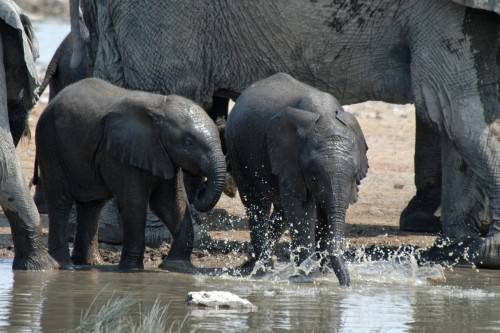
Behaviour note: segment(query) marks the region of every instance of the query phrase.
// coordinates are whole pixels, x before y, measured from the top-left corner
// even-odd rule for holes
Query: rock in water
[[[247,300],[243,299],[236,295],[232,293],[224,291],[201,291],[197,292],[190,292],[187,294],[186,305],[196,307],[201,307],[221,309],[249,309],[253,311],[257,310],[257,307]]]

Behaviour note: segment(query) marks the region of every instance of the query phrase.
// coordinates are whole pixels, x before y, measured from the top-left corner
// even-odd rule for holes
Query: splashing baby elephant
[[[226,133],[230,165],[249,219],[251,238],[254,254],[249,262],[249,268],[258,261],[268,266],[272,265],[270,258],[275,243],[287,225],[290,229],[292,258],[297,266],[312,256],[314,260],[321,258],[322,266],[331,265],[341,285],[349,285],[350,281],[343,257],[343,241],[346,209],[357,200],[358,185],[368,171],[367,146],[359,125],[352,115],[345,112],[333,96],[306,85],[285,74],[277,74],[252,85],[243,92],[228,118]],[[270,217],[271,205],[274,209]]]
[[[179,170],[200,179],[207,178],[190,195],[194,208],[200,211],[207,211],[217,203],[223,189],[226,167],[217,128],[203,109],[185,98],[173,95],[166,96],[143,92],[126,90],[91,77],[67,87],[52,100],[42,114],[36,128],[36,153],[45,190],[49,219],[49,252],[63,267],[75,264],[98,264],[101,260],[97,247],[97,218],[102,207],[108,199],[115,197],[120,212],[123,234],[123,247],[119,268],[127,270],[142,269],[145,244],[144,236],[148,202],[151,209],[167,226],[175,238],[167,259],[161,264],[161,268],[170,268],[171,263],[184,263],[189,265],[193,242],[192,223],[183,191]],[[67,228],[69,213],[74,202],[77,209],[77,229],[75,234],[74,249],[70,259],[67,241]]]

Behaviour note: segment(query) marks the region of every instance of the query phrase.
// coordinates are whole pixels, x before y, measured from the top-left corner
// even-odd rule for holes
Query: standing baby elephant
[[[45,190],[49,219],[49,252],[63,267],[75,264],[98,264],[101,260],[97,246],[97,219],[100,211],[107,200],[115,196],[120,213],[123,232],[123,248],[119,268],[126,270],[142,269],[145,244],[144,235],[148,202],[151,209],[169,228],[174,238],[168,258],[160,266],[167,269],[174,260],[189,264],[193,241],[192,225],[179,174],[180,167],[185,173],[198,177],[207,177],[193,196],[193,206],[200,211],[207,211],[217,203],[223,189],[226,167],[217,128],[202,108],[180,96],[165,96],[144,92],[126,90],[94,78],[88,78],[68,86],[53,99],[42,114],[36,128],[36,153]],[[74,202],[77,209],[77,227],[71,260],[67,242],[68,236],[67,227],[69,214]]]
[[[276,74],[249,87],[242,93],[228,118],[226,133],[230,163],[249,221],[254,258],[267,265],[271,264],[270,255],[276,242],[282,234],[285,224],[290,227],[292,257],[297,266],[312,256],[320,255],[322,265],[331,263],[341,285],[349,285],[350,279],[343,257],[343,241],[346,209],[357,200],[358,184],[366,176],[368,165],[366,154],[367,146],[358,122],[351,114],[345,112],[334,97],[297,81],[287,74]],[[274,210],[269,218],[272,203]]]

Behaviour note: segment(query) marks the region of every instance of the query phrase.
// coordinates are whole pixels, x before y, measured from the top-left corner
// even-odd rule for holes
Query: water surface
[[[169,314],[167,327],[172,326],[174,332],[223,332],[277,332],[281,331],[298,332],[416,332],[431,331],[450,332],[491,331],[500,329],[500,274],[496,271],[482,270],[478,271],[468,268],[445,270],[446,282],[437,285],[426,280],[412,279],[391,280],[390,276],[408,275],[405,267],[396,267],[387,263],[378,263],[371,267],[365,264],[351,265],[350,269],[353,276],[353,285],[348,288],[340,288],[334,275],[304,283],[292,283],[285,279],[275,277],[267,280],[257,280],[228,277],[195,276],[152,270],[139,273],[120,273],[113,268],[78,271],[57,271],[37,272],[11,271],[11,261],[0,261],[0,332],[65,332],[79,325],[82,314],[90,308],[103,306],[109,298],[130,294],[139,302],[142,313],[147,312],[158,298]],[[217,310],[194,310],[184,306],[188,291],[211,291],[220,290],[229,291],[249,300],[259,308],[254,312]],[[386,277],[377,281],[371,272],[385,270]],[[132,312],[138,318],[138,308]]]

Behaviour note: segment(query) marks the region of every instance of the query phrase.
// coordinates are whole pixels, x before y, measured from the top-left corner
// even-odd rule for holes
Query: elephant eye
[[[188,136],[184,138],[184,144],[185,146],[189,146],[192,145],[193,141],[193,138]]]

